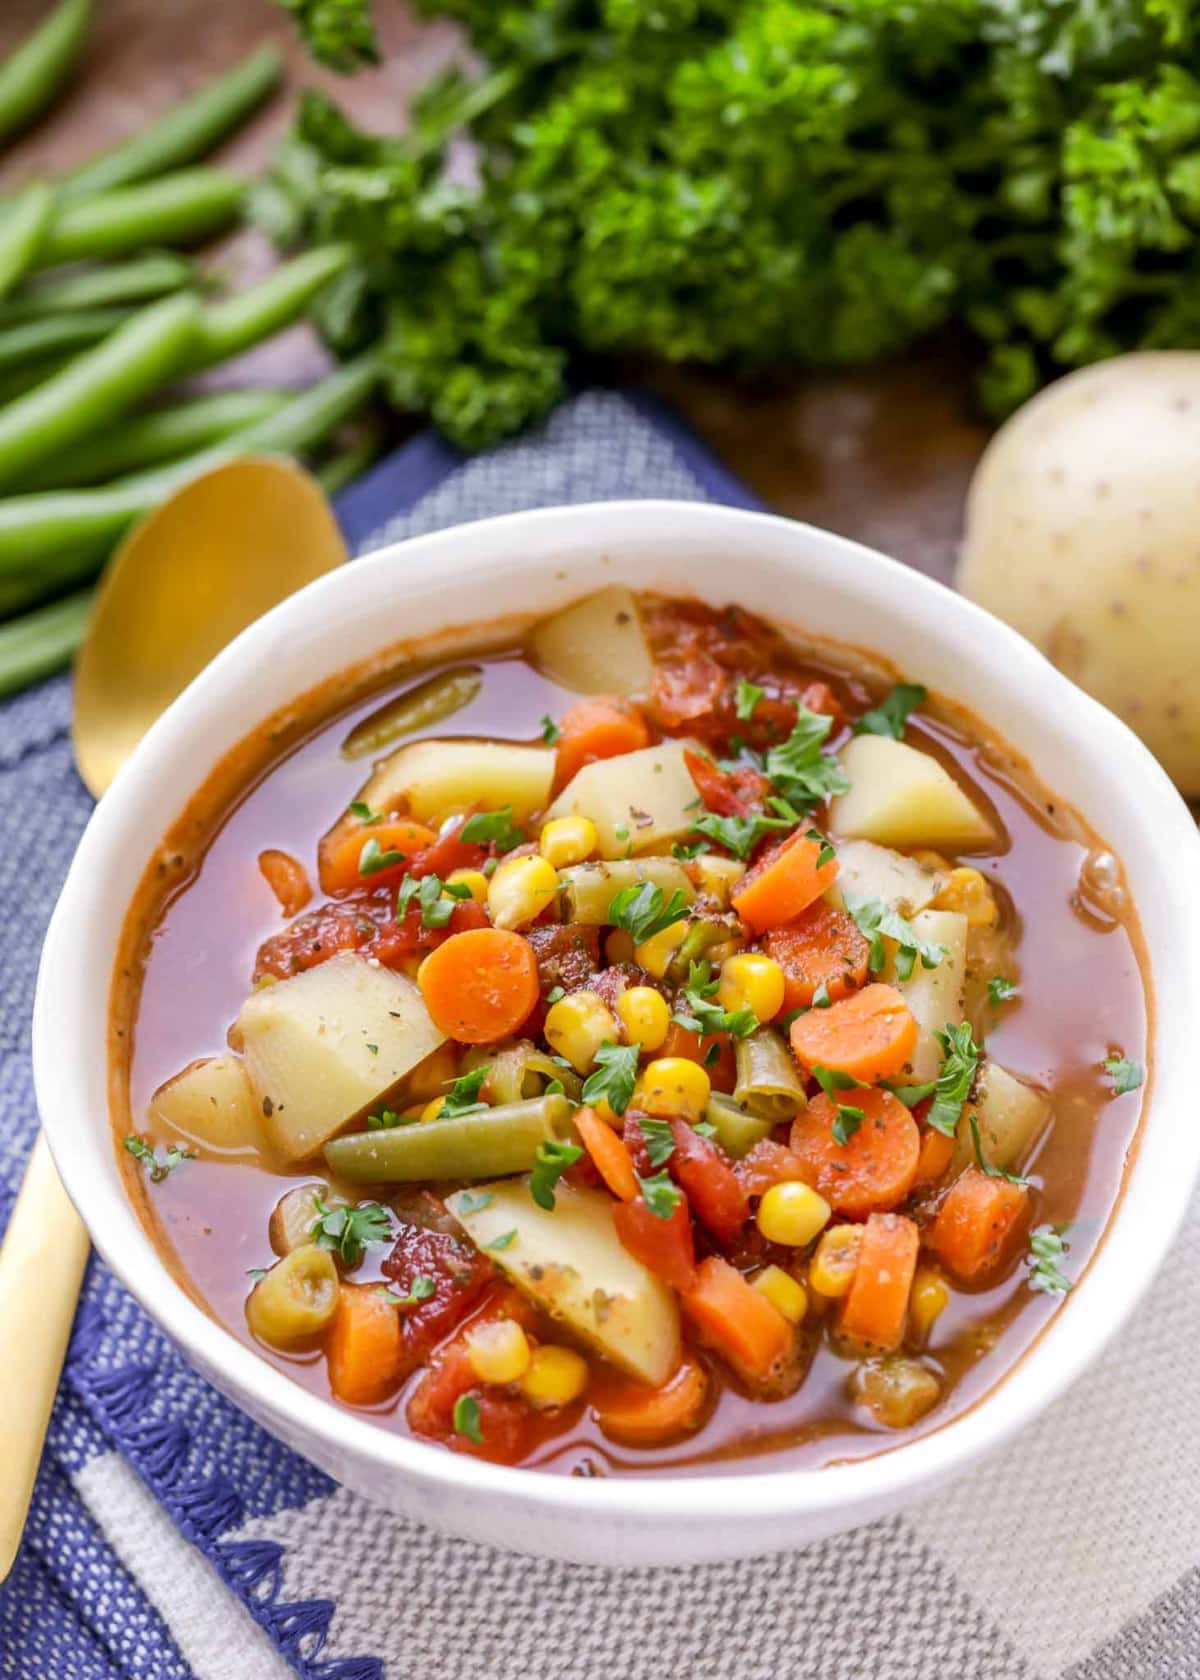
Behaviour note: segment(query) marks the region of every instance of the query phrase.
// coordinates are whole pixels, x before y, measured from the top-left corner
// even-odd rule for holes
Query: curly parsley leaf
[[[687,917],[687,901],[681,889],[676,889],[665,903],[662,887],[647,880],[621,888],[614,896],[608,908],[607,917],[609,923],[628,932],[637,945]]]
[[[928,1126],[950,1137],[954,1137],[964,1107],[975,1081],[982,1049],[974,1040],[969,1022],[961,1022],[937,1031],[935,1036],[944,1053],[943,1065],[935,1084],[934,1100],[926,1116]]]
[[[1028,1282],[1031,1289],[1048,1294],[1067,1294],[1073,1285],[1061,1269],[1060,1263],[1069,1252],[1070,1246],[1065,1240],[1066,1225],[1050,1225],[1037,1228],[1030,1236],[1026,1263],[1029,1268]]]
[[[147,1170],[152,1183],[159,1183],[166,1179],[170,1173],[185,1161],[196,1159],[196,1151],[184,1147],[172,1145],[160,1155],[140,1134],[131,1133],[124,1138],[124,1149]]]
[[[365,825],[377,824],[383,820],[383,813],[375,812],[366,802],[359,800],[354,800],[349,803],[348,808],[349,813],[354,816]]]
[[[549,746],[557,743],[561,737],[561,730],[552,717],[548,714],[544,714],[540,721],[540,739]]]
[[[358,871],[361,876],[368,877],[393,867],[407,860],[407,854],[392,848],[385,850],[381,848],[378,839],[372,836],[365,841],[359,854]]]
[[[474,1214],[483,1211],[492,1205],[494,1198],[491,1192],[462,1191],[456,1199],[456,1212],[458,1216]]]
[[[380,1287],[377,1293],[390,1304],[403,1308],[414,1306],[432,1298],[436,1294],[437,1288],[436,1280],[426,1275],[420,1274],[414,1277],[408,1295],[386,1287]]]
[[[582,1147],[553,1140],[546,1140],[538,1145],[529,1182],[530,1194],[535,1203],[547,1211],[552,1211],[556,1204],[555,1190],[559,1180],[564,1172],[583,1155]]]
[[[454,1405],[452,1417],[454,1432],[481,1446],[484,1441],[481,1425],[481,1417],[478,1399],[473,1393],[467,1393],[459,1397]]]
[[[346,1266],[353,1267],[361,1260],[368,1245],[385,1243],[391,1238],[391,1221],[387,1209],[373,1201],[350,1207],[339,1205],[330,1207],[318,1198],[313,1203],[318,1216],[310,1228],[310,1237],[320,1247],[337,1253]]]
[[[435,929],[447,926],[458,901],[464,896],[469,896],[469,889],[456,890],[460,884],[451,883],[447,886],[437,875],[431,874],[417,879],[405,873],[397,895],[397,919],[402,919],[414,902],[420,910],[422,926],[427,929]]]
[[[822,751],[822,745],[832,730],[833,719],[823,714],[813,712],[801,704],[797,710],[797,720],[787,741],[770,748],[765,758],[765,771],[778,793],[800,812],[808,810],[828,796],[841,794],[849,791],[849,782],[836,759]]]
[[[667,1120],[648,1116],[640,1116],[637,1122],[645,1143],[651,1166],[657,1169],[663,1167],[674,1152],[675,1144],[671,1126]]]
[[[858,898],[847,894],[845,900],[847,910],[870,945],[869,965],[873,973],[881,972],[886,963],[887,954],[884,938],[892,938],[896,943],[895,974],[901,981],[911,977],[918,958],[926,969],[937,967],[946,957],[946,949],[938,943],[922,939],[908,920],[879,900]]]
[[[1105,1069],[1112,1081],[1114,1093],[1118,1095],[1126,1094],[1139,1088],[1143,1084],[1145,1075],[1143,1066],[1139,1061],[1115,1056],[1107,1059],[1104,1064]]]
[[[681,1193],[665,1170],[648,1177],[637,1176],[638,1186],[648,1211],[656,1218],[663,1220],[670,1219],[681,1202]]]
[[[449,1088],[439,1111],[439,1118],[462,1117],[485,1109],[489,1106],[479,1099],[481,1089],[491,1071],[490,1064],[484,1063],[448,1082]]]
[[[757,814],[746,816],[723,816],[707,811],[697,816],[693,824],[693,829],[707,838],[725,847],[739,859],[746,860],[765,836],[772,832],[791,829],[795,826],[795,818]]]
[[[606,1101],[614,1114],[623,1115],[632,1097],[638,1070],[639,1048],[637,1044],[624,1045],[605,1043],[600,1046],[595,1055],[596,1067],[589,1075],[582,1088],[582,1100],[586,1105]]]
[[[493,844],[499,852],[507,852],[524,843],[525,833],[513,824],[513,814],[511,804],[494,811],[478,811],[468,818],[458,836],[462,841],[483,844]]]
[[[1014,999],[1018,994],[1019,989],[1016,982],[1003,975],[995,975],[989,979],[987,988],[989,1000],[994,1006]]]
[[[758,703],[764,696],[766,690],[743,677],[739,679],[735,689],[735,709],[737,718],[741,721],[751,720]]]
[[[873,734],[902,740],[909,715],[927,700],[927,691],[923,685],[901,683],[894,687],[879,706],[863,714],[853,725],[853,734]]]

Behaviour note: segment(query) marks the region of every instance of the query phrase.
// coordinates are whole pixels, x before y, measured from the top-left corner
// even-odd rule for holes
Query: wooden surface
[[[671,370],[646,375],[769,506],[868,542],[943,578],[949,577],[959,533],[964,490],[986,434],[970,412],[965,374],[954,357],[931,352],[883,368],[837,376],[804,376],[772,389],[752,388],[707,371]],[[415,23],[400,0],[377,0],[386,67],[348,80],[318,72],[296,42],[289,18],[270,0],[96,0],[96,17],[85,61],[72,87],[51,114],[4,158],[0,182],[10,184],[37,172],[67,166],[127,134],[269,37],[288,54],[290,89],[313,83],[334,92],[361,121],[384,130],[401,129],[408,96],[457,50],[451,29]],[[305,330],[296,328],[215,377],[217,381],[305,382],[321,366],[321,352]],[[288,120],[289,99],[284,93],[226,148],[221,159],[250,174],[261,165]],[[257,234],[246,231],[220,248],[216,259],[239,282],[270,266],[270,249]],[[51,0],[0,0],[0,53],[6,50],[44,15]]]

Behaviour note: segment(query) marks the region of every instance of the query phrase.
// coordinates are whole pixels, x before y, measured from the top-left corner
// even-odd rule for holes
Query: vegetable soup
[[[615,585],[476,651],[330,684],[243,742],[165,837],[128,917],[113,991],[112,1088],[117,1147],[139,1212],[182,1283],[211,1314],[297,1381],[396,1430],[489,1460],[581,1474],[814,1467],[875,1453],[953,1418],[1002,1377],[1069,1297],[1118,1199],[1140,1113],[1149,1022],[1139,934],[1117,861],[1007,746],[904,674],[801,648],[741,610],[633,594]]]

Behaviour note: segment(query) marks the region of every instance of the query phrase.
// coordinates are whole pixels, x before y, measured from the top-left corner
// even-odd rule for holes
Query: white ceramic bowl
[[[743,1556],[791,1546],[873,1519],[927,1492],[1018,1429],[1077,1377],[1124,1321],[1173,1240],[1200,1165],[1200,1128],[1195,1123],[1194,1001],[1200,994],[1200,841],[1186,806],[1134,734],[1059,674],[1019,635],[942,586],[835,535],[781,519],[699,504],[643,501],[546,510],[484,521],[389,547],[313,584],[260,620],[215,660],[151,730],[95,813],[80,845],[45,943],[34,1021],[35,1082],[43,1123],[65,1184],[109,1266],[210,1380],[259,1421],[342,1482],[409,1516],[478,1540],[579,1561],[658,1565]],[[219,758],[260,721],[319,681],[399,640],[513,612],[546,611],[610,580],[724,601],[881,654],[979,715],[1028,756],[1041,780],[1085,814],[1123,860],[1150,954],[1154,990],[1153,1071],[1141,1141],[1118,1214],[1090,1269],[1031,1352],[978,1404],[933,1434],[863,1461],[817,1470],[707,1477],[586,1480],[494,1466],[388,1432],[303,1390],[208,1318],[172,1279],[122,1191],[105,1102],[107,1001],[119,929],[153,844]]]

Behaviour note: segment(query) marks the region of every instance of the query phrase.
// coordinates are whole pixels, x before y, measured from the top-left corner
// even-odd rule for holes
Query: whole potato
[[[1074,373],[1049,387],[1008,421],[987,448],[971,483],[958,583],[963,592],[1019,629],[1065,673],[1124,719],[1145,740],[1186,795],[1200,795],[1200,353],[1162,352],[1124,356]]]

